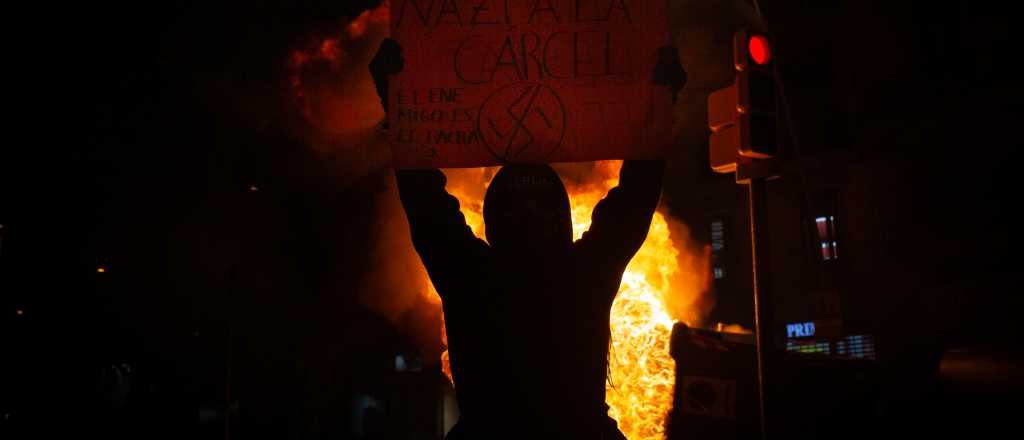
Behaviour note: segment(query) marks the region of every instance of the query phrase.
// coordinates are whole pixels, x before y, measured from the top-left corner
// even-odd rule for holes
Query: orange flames
[[[669,354],[671,327],[678,320],[698,327],[712,305],[707,293],[710,285],[709,248],[695,246],[690,240],[687,227],[658,212],[654,217],[647,240],[627,268],[611,313],[610,375],[606,391],[606,402],[621,431],[631,440],[660,439],[664,437],[664,422],[671,405],[675,365]],[[332,150],[338,146],[364,143],[370,138],[383,114],[366,67],[380,38],[386,33],[389,7],[386,1],[379,8],[364,13],[344,26],[340,32],[294,51],[287,61],[290,92],[311,134],[311,148]],[[592,209],[618,181],[618,168],[621,162],[611,161],[588,165],[557,165],[571,197],[574,236],[578,239],[589,226]],[[477,236],[484,237],[482,206],[484,192],[496,168],[447,170],[449,191],[460,199],[463,214]],[[426,298],[434,308],[441,302],[422,267],[418,266],[425,285]],[[441,356],[443,371],[451,379],[446,350]],[[385,246],[388,263],[395,260],[395,249]],[[415,258],[411,243],[394,246],[409,246],[408,258]]]
[[[654,216],[647,240],[628,267],[611,313],[610,375],[606,390],[606,401],[610,408],[609,414],[616,420],[621,431],[631,440],[663,439],[665,416],[671,408],[676,366],[669,353],[671,328],[677,320],[696,326],[710,305],[705,295],[709,286],[708,256],[704,249],[691,247],[687,229],[659,212]],[[577,240],[590,227],[590,216],[594,207],[618,181],[617,173],[621,161],[598,162],[592,171],[579,173],[579,165],[557,166],[562,172],[570,194],[574,236]],[[485,188],[497,169],[445,170],[449,178],[448,190],[460,200],[462,212],[476,235],[483,238],[482,203]],[[450,376],[446,351],[442,358],[444,371]],[[566,179],[564,175],[581,174],[578,180]]]

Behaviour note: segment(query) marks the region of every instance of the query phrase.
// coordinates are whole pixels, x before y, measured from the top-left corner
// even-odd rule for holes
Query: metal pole
[[[768,439],[767,375],[766,371],[767,355],[771,351],[773,343],[769,298],[768,241],[767,235],[760,232],[761,223],[765,210],[766,186],[764,178],[751,178],[748,183],[749,207],[749,217],[752,251],[752,280],[754,296],[754,315],[757,365],[757,377],[759,397],[759,408],[762,438],[764,440]]]

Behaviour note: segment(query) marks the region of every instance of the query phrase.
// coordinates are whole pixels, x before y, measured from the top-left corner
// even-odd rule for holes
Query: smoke
[[[706,146],[709,132],[707,125],[707,98],[711,92],[731,85],[735,76],[733,53],[733,34],[743,27],[764,31],[766,27],[748,0],[679,0],[670,2],[668,7],[670,40],[677,47],[682,65],[688,73],[688,82],[681,91],[675,106],[673,131],[679,155],[693,161],[706,161],[701,154],[696,154],[692,146]]]
[[[360,178],[387,167],[390,160],[390,149],[386,148],[379,127],[385,116],[368,67],[381,42],[389,33],[389,2],[385,1],[379,7],[364,12],[346,24],[340,23],[332,34],[311,36],[307,42],[294,49],[284,64],[287,74],[287,96],[293,118],[293,131],[307,143],[313,150],[332,162],[342,179],[348,181]]]
[[[367,308],[392,323],[408,342],[422,361],[435,362],[440,358],[443,345],[440,302],[412,245],[407,221],[400,203],[393,174],[387,170],[390,165],[390,151],[380,127],[385,115],[368,67],[381,42],[389,33],[389,1],[384,1],[379,7],[364,11],[353,19],[323,33],[309,36],[308,40],[294,48],[283,64],[287,75],[286,96],[293,120],[293,131],[335,171],[342,185],[364,178],[382,179],[370,214],[376,221],[371,232],[371,246],[367,254],[370,268],[355,288],[358,298]]]
[[[364,275],[357,289],[360,301],[374,312],[388,320],[397,327],[414,348],[420,359],[427,363],[436,362],[440,357],[443,346],[441,324],[441,303],[429,281],[428,275],[412,245],[409,226],[398,196],[397,186],[392,173],[387,173],[385,180],[384,190],[380,192],[375,202],[372,217],[377,220],[371,234],[371,248],[368,254],[371,269]]]
[[[367,254],[372,268],[357,286],[359,299],[370,309],[392,322],[413,344],[422,360],[431,362],[439,358],[443,347],[440,302],[411,243],[408,224],[401,206],[392,174],[385,171],[391,158],[379,126],[385,116],[367,67],[382,39],[388,35],[389,2],[385,1],[380,7],[364,12],[329,35],[315,35],[294,50],[283,64],[288,73],[287,94],[293,109],[295,131],[311,148],[333,164],[343,182],[381,173],[386,177],[371,214],[378,220],[372,234],[374,244]],[[691,1],[673,3],[669,26],[691,79],[676,107],[676,139],[690,145],[702,145],[706,140],[706,114],[703,108],[708,91],[718,88],[731,71],[729,49],[731,32],[741,24],[756,21],[741,0],[709,4]],[[652,283],[665,295],[663,299],[672,318],[694,326],[703,326],[715,302],[711,287],[710,248],[694,239],[688,226],[659,209],[669,242],[656,247],[676,252],[672,267],[645,269]],[[587,228],[593,206],[617,183],[619,161],[554,165],[571,195],[574,217],[587,223],[573,226],[577,237]],[[481,213],[485,191],[498,168],[446,170],[449,191],[460,200],[465,217],[477,236],[485,237]]]
[[[675,319],[692,327],[703,327],[707,324],[706,320],[715,304],[715,297],[711,285],[711,250],[710,245],[700,243],[692,237],[689,226],[664,213],[669,229],[670,238],[678,253],[676,270],[671,276],[671,290],[665,299],[669,313]]]

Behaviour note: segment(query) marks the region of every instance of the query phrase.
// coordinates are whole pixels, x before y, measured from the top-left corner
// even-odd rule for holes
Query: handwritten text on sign
[[[402,168],[485,166],[517,162],[558,162],[657,157],[671,132],[671,98],[668,89],[650,84],[659,47],[667,43],[664,1],[652,0],[393,0],[391,6],[392,37],[402,45],[406,60],[404,72],[393,77],[389,89],[391,138],[396,166]]]

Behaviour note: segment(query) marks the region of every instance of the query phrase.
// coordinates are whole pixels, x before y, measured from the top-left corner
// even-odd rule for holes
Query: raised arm
[[[659,201],[664,173],[665,162],[661,160],[648,161],[626,160],[621,168],[619,183],[594,209],[590,228],[577,243],[588,254],[610,258],[612,262],[624,268],[643,244],[647,236],[653,215]],[[677,102],[678,94],[687,82],[688,75],[680,63],[677,47],[665,46],[658,49],[658,61],[652,76],[653,84],[670,87],[673,102]]]
[[[446,177],[441,171],[434,169],[427,170],[395,170],[400,198],[408,219],[413,243],[436,287],[442,296],[449,290],[443,285],[465,277],[461,274],[473,263],[481,261],[486,254],[488,247],[486,243],[474,235],[459,208],[459,200],[445,191]]]
[[[622,165],[618,186],[610,190],[607,196],[597,204],[592,214],[592,221],[589,230],[584,233],[578,244],[589,252],[594,252],[598,255],[606,255],[624,268],[640,248],[647,236],[651,221],[660,197],[664,172],[664,160],[648,161],[628,160]]]
[[[488,247],[486,243],[474,236],[459,208],[459,201],[445,191],[446,177],[441,171],[435,169],[423,170],[395,170],[399,193],[410,227],[413,244],[439,293],[443,296],[455,290],[446,288],[446,284],[454,283],[463,278],[461,274],[471,262],[478,261],[486,254]],[[404,70],[404,59],[401,46],[394,40],[386,37],[368,67],[386,116],[388,112],[388,76]],[[382,126],[387,129],[387,118]]]

